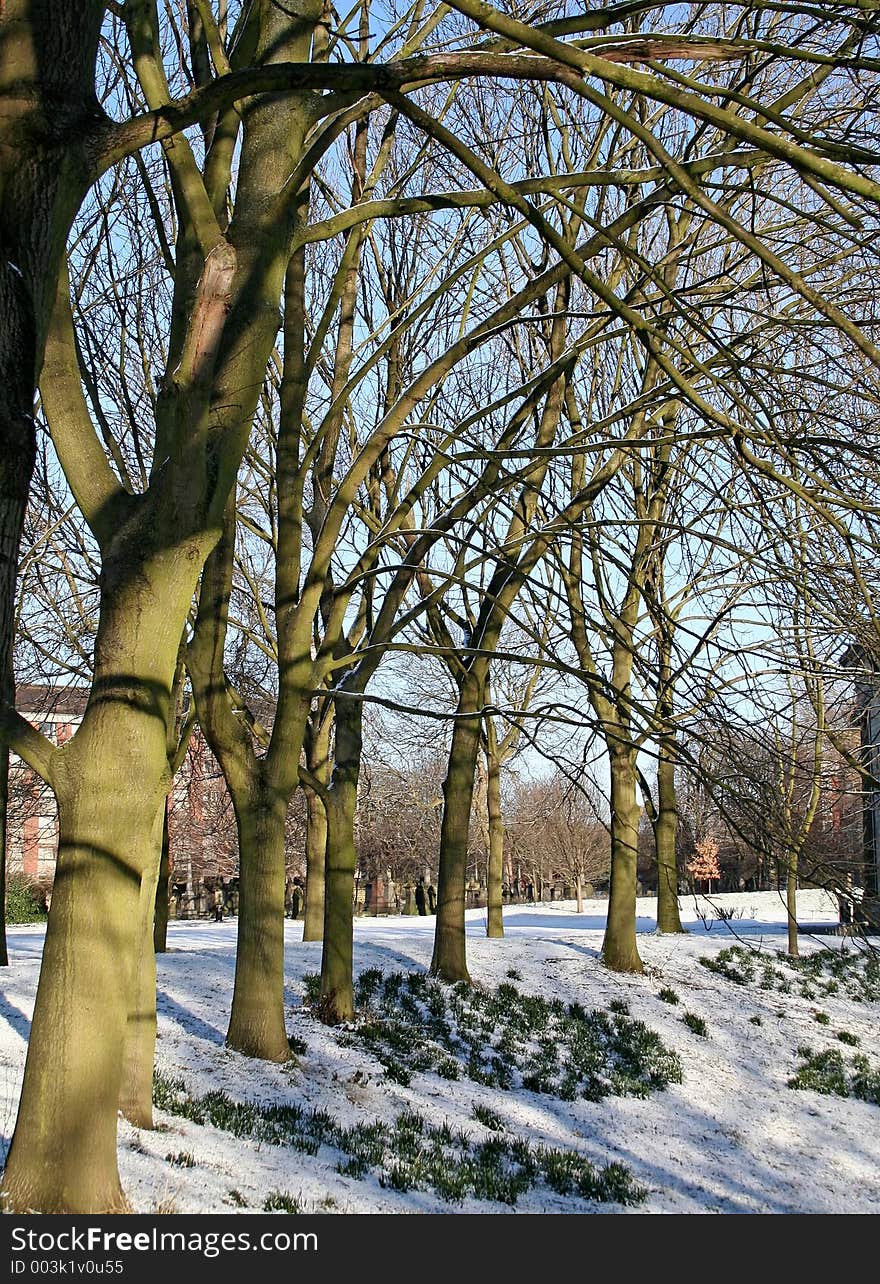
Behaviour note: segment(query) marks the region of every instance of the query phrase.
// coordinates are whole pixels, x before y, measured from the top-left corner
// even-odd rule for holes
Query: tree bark
[[[228,1046],[247,1055],[273,1061],[286,1061],[291,1055],[285,1028],[283,999],[284,983],[284,936],[286,868],[284,843],[287,797],[274,794],[265,783],[254,787],[246,798],[233,796],[238,829],[240,861],[238,930],[234,991],[227,1037]]]
[[[141,893],[147,867],[144,842],[169,787],[168,742],[179,644],[202,566],[219,533],[224,505],[233,485],[277,328],[277,306],[292,242],[293,216],[282,196],[302,147],[309,112],[302,97],[294,95],[244,106],[236,209],[227,237],[205,223],[206,200],[177,210],[184,224],[195,208],[203,233],[203,269],[191,297],[175,299],[182,342],[157,402],[155,466],[144,494],[128,495],[105,464],[85,406],[64,404],[78,389],[60,332],[59,369],[41,380],[41,392],[65,475],[102,550],[101,609],[89,706],[74,739],[48,756],[50,780],[59,801],[59,861],[18,1117],[3,1182],[6,1208],[47,1212],[104,1212],[124,1208],[116,1160],[116,1122],[122,1084],[124,1040],[134,1000],[138,951],[144,942]],[[314,21],[293,18],[275,6],[253,6],[259,34],[255,58],[307,58]],[[130,29],[143,44],[141,63],[149,75],[151,26],[136,4],[124,6]],[[83,6],[48,5],[64,33],[78,28]],[[8,88],[5,59],[9,42],[0,42],[0,88]],[[56,240],[60,260],[70,219]],[[58,271],[48,287],[47,318]],[[4,220],[9,211],[8,191],[3,187]],[[57,130],[59,110],[53,103],[51,121]],[[15,215],[26,226],[27,209]],[[283,935],[283,899],[278,932]]]
[[[501,807],[501,775],[499,758],[490,751],[487,755],[487,801],[489,844],[487,884],[487,936],[491,938],[503,938],[503,888],[504,834]]]
[[[94,0],[67,7],[48,0],[8,0],[0,9],[0,209],[0,521],[0,700],[10,707],[14,702],[13,644],[19,547],[36,451],[34,398],[58,273],[71,223],[88,187],[85,137],[101,114],[95,95],[94,74],[99,29],[105,5]],[[5,920],[5,866],[7,807],[8,747],[0,743],[0,855],[0,963],[6,963]]]
[[[238,833],[239,861],[238,942],[234,991],[227,1037],[228,1045],[247,1055],[275,1061],[286,1060],[290,1054],[284,1020],[284,942],[286,878],[285,825],[290,798],[297,784],[298,766],[308,712],[308,699],[284,688],[290,672],[284,674],[267,754],[258,759],[250,732],[234,714],[223,667],[234,550],[234,493],[228,502],[223,534],[204,566],[197,624],[186,656],[200,722],[206,740],[221,767],[234,806]]]
[[[9,786],[9,753],[5,747],[0,747],[0,966],[8,966],[8,954],[6,928],[6,844]]]
[[[437,911],[434,946],[430,969],[431,973],[447,981],[470,981],[466,960],[465,901],[469,830],[481,729],[479,713],[482,702],[482,684],[468,673],[461,686],[446,775],[443,786],[444,802],[440,841]]]
[[[21,363],[14,372],[8,368],[17,346],[14,336],[16,325],[10,305],[8,280],[4,289],[3,268],[0,262],[0,441],[2,445],[0,452],[0,701],[9,708],[15,704],[15,684],[13,659],[16,613],[16,587],[19,550],[35,457],[36,441],[33,421],[31,417],[34,395],[33,384],[25,375],[33,361],[19,354]],[[9,751],[5,741],[0,741],[0,967],[8,964],[6,933],[6,876],[9,787]]]
[[[786,899],[788,934],[788,953],[790,957],[799,957],[799,952],[797,912],[798,856],[796,851],[790,851],[787,862],[786,885]]]
[[[657,769],[657,812],[654,824],[654,832],[658,878],[658,895],[657,928],[661,933],[683,933],[678,900],[678,876],[676,854],[676,841],[678,813],[675,785],[675,762],[661,743]]]
[[[636,932],[637,862],[638,827],[640,810],[637,802],[635,761],[633,751],[617,751],[612,750],[610,758],[611,766],[611,882],[607,921],[602,950],[603,962],[612,970],[623,972],[643,972],[643,966],[637,950]]]
[[[4,1208],[59,1213],[123,1211],[126,1207],[118,1175],[116,1148],[117,1110],[122,1094],[123,1050],[130,1018],[135,1010],[135,967],[144,946],[144,881],[149,871],[150,847],[141,837],[149,834],[168,785],[164,721],[156,705],[152,682],[134,683],[128,675],[115,682],[98,664],[93,695],[76,737],[58,753],[52,782],[59,802],[59,855],[18,1117],[3,1179]],[[168,684],[174,667],[169,655]]]
[[[362,748],[362,701],[338,697],[336,708],[335,759],[326,805],[327,826],[325,911],[321,976],[322,1015],[330,1022],[352,1019],[354,1013],[353,976],[353,902],[354,880],[357,858],[354,836],[358,781]]]
[[[158,876],[162,856],[167,797],[159,807],[149,838],[139,897],[139,945],[135,967],[132,999],[126,1031],[119,1108],[124,1117],[136,1126],[149,1129],[153,1126],[152,1093],[157,1025],[156,1008],[156,967],[154,937],[154,924]]]
[[[307,807],[306,856],[306,884],[303,935],[303,941],[320,941],[323,937],[325,905],[325,865],[328,830],[328,820],[322,797],[315,791],[304,785]],[[333,719],[325,716],[311,735],[306,736],[306,761],[310,772],[325,785],[329,784],[330,774],[329,745]]]
[[[304,912],[303,941],[318,941],[323,939],[325,895],[325,868],[328,834],[328,819],[324,804],[320,796],[308,786],[304,786],[307,806],[306,857],[306,888]]]

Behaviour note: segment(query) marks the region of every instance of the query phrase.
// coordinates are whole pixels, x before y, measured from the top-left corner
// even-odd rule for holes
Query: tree
[[[516,857],[530,881],[537,885],[558,877],[573,885],[578,913],[583,913],[584,885],[606,882],[610,869],[610,850],[608,825],[600,816],[600,804],[595,789],[585,793],[581,781],[572,782],[557,770],[551,777],[518,787],[512,798],[509,830]]]
[[[66,288],[58,293],[40,388],[53,440],[70,485],[100,549],[104,570],[91,697],[77,735],[63,749],[52,749],[32,730],[18,726],[19,752],[52,784],[59,802],[60,830],[58,870],[17,1124],[2,1183],[7,1207],[49,1211],[106,1210],[124,1207],[115,1152],[117,1104],[141,1118],[150,1116],[150,1098],[131,1099],[150,1079],[143,1066],[152,1064],[152,1021],[143,1018],[154,1006],[152,923],[168,768],[166,741],[180,638],[202,565],[217,538],[271,346],[295,217],[286,189],[308,122],[303,95],[288,95],[281,105],[257,99],[242,110],[242,148],[233,216],[224,232],[188,145],[182,138],[167,146],[179,221],[175,299],[166,378],[156,409],[155,467],[145,491],[128,493],[108,463],[82,398]],[[246,30],[257,62],[306,56],[311,32],[269,6],[253,11]],[[168,98],[159,59],[157,25],[150,4],[126,5],[130,45],[149,100],[158,107]],[[87,1047],[80,1036],[83,1022],[93,1031]],[[221,177],[213,196],[223,199],[226,183]],[[90,942],[72,953],[67,941]]]
[[[0,707],[14,707],[13,644],[19,550],[36,450],[34,400],[56,283],[70,226],[93,177],[89,145],[103,116],[95,91],[95,65],[104,3],[86,0],[73,11],[54,0],[8,0],[0,14],[0,99],[3,105],[3,145],[0,149],[0,438],[3,444],[0,454]],[[0,744],[0,842],[5,853],[9,752]],[[7,963],[5,928],[5,854],[0,861],[0,966]]]
[[[191,5],[163,55],[163,24],[178,22],[148,0],[113,7],[111,52],[120,76],[124,121],[95,111],[91,87],[74,102],[70,156],[77,176],[51,211],[29,223],[53,252],[11,261],[2,287],[9,295],[13,400],[3,427],[23,438],[3,520],[9,577],[28,462],[31,393],[14,366],[37,369],[43,332],[48,336],[40,392],[55,451],[99,553],[101,594],[90,699],[79,731],[62,749],[49,744],[7,704],[3,725],[17,752],[52,785],[60,806],[60,858],[18,1119],[2,1185],[7,1207],[51,1212],[106,1211],[125,1207],[115,1159],[117,1107],[148,1120],[154,1003],[152,927],[178,655],[200,574],[210,642],[223,649],[227,547],[235,545],[230,510],[285,300],[283,362],[297,362],[306,321],[295,256],[309,236],[303,196],[318,163],[348,128],[385,105],[473,174],[478,192],[436,193],[436,174],[392,215],[500,206],[526,228],[524,283],[466,334],[452,322],[449,350],[417,371],[341,476],[303,582],[294,575],[275,607],[296,617],[279,650],[283,703],[295,706],[297,735],[331,673],[337,722],[334,773],[323,794],[330,828],[323,990],[351,1005],[351,821],[357,796],[363,700],[433,535],[407,525],[430,481],[391,479],[390,544],[381,536],[346,567],[346,588],[329,602],[327,577],[360,488],[383,480],[383,453],[455,365],[544,297],[556,300],[539,385],[517,393],[538,445],[516,472],[517,510],[497,522],[498,557],[467,642],[455,757],[447,776],[443,875],[435,971],[466,978],[461,878],[488,659],[495,655],[506,614],[562,529],[579,520],[623,459],[605,433],[595,444],[615,460],[544,522],[537,503],[575,367],[565,339],[573,281],[581,282],[593,308],[627,331],[670,390],[719,428],[754,474],[792,490],[799,480],[767,443],[764,407],[740,418],[728,414],[713,371],[691,350],[674,350],[641,299],[620,298],[595,260],[642,218],[644,203],[609,220],[569,193],[593,189],[594,175],[503,175],[469,120],[456,133],[443,121],[447,83],[476,77],[561,84],[561,93],[644,144],[652,171],[619,184],[650,187],[647,203],[687,199],[826,326],[875,367],[880,358],[849,297],[841,300],[797,243],[790,254],[782,236],[762,237],[713,194],[718,154],[691,165],[685,129],[658,138],[643,104],[657,103],[715,141],[746,192],[755,150],[801,184],[785,201],[809,189],[818,225],[849,231],[880,193],[866,170],[874,156],[857,141],[865,108],[859,91],[834,111],[834,126],[797,115],[807,91],[791,85],[792,72],[814,87],[840,63],[857,75],[872,68],[859,43],[875,27],[861,7],[837,6],[817,35],[833,52],[813,49],[810,5],[792,43],[764,50],[763,6],[734,39],[690,42],[687,18],[666,37],[581,44],[568,36],[604,29],[620,12],[594,11],[567,21],[523,24],[473,0],[452,6],[494,33],[445,47],[462,29],[445,7],[376,35],[368,57],[349,58],[349,38],[310,0],[294,14],[270,0],[254,0],[228,32],[207,4]],[[154,405],[127,419],[147,466],[131,485],[95,406],[88,407],[66,280],[55,288],[70,203],[85,184],[143,147],[163,147],[173,217],[163,229],[167,264],[167,326]],[[283,1053],[279,1007],[278,832],[300,760],[291,732],[289,758],[248,774],[261,786],[248,817],[266,830],[268,861],[251,867],[255,929],[263,924],[271,992],[266,1003],[253,999],[260,943],[256,931],[242,961],[260,1049]],[[90,36],[75,51],[44,45],[33,20],[61,9],[9,4],[4,12],[24,22],[7,28],[13,125],[28,117],[33,99],[16,93],[37,66],[85,65],[101,11],[80,5]],[[357,606],[372,604],[364,584],[382,564],[377,549],[400,546],[390,593],[365,631],[376,651],[359,651]],[[67,150],[44,145],[56,124],[54,108],[38,141],[37,206],[66,167]],[[728,85],[656,69],[661,60],[732,59],[738,69]],[[501,432],[479,451],[477,500],[490,495],[512,441]],[[371,200],[333,212],[333,236],[379,216]],[[19,219],[29,209],[4,171],[3,217]],[[437,503],[452,529],[475,494],[467,483],[452,503]],[[766,70],[787,80],[768,106],[759,94]],[[17,270],[40,307],[18,297]],[[327,441],[340,431],[336,412],[326,415]],[[591,232],[585,247],[571,234],[584,220]],[[321,618],[323,635],[313,656],[313,623]],[[758,73],[740,69],[757,52]],[[648,58],[650,73],[626,65]]]
[[[718,861],[718,845],[714,838],[708,835],[696,843],[694,855],[688,862],[687,869],[693,880],[708,883],[708,892],[712,893],[712,881],[720,878],[720,867]]]

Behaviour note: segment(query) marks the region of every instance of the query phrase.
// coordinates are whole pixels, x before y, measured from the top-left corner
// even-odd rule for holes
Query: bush
[[[682,1078],[680,1061],[646,1025],[630,1017],[624,1000],[613,1000],[608,1013],[523,993],[508,979],[493,991],[457,984],[451,987],[423,974],[384,973],[372,968],[358,977],[355,998],[361,1016],[341,1033],[341,1043],[361,1045],[379,1061],[389,1079],[405,1086],[415,1073],[436,1073],[447,1079],[466,1077],[484,1086],[505,1090],[525,1089],[571,1101],[579,1097],[597,1101],[610,1094],[644,1096]]]
[[[435,1191],[445,1202],[458,1203],[467,1197],[515,1205],[519,1195],[541,1184],[556,1192],[600,1203],[638,1204],[648,1195],[628,1169],[616,1162],[597,1167],[577,1152],[535,1145],[506,1133],[500,1135],[490,1125],[504,1123],[492,1110],[475,1107],[474,1114],[493,1135],[481,1142],[447,1124],[437,1127],[413,1111],[404,1112],[391,1124],[379,1120],[345,1127],[320,1110],[306,1111],[292,1104],[237,1102],[217,1090],[200,1097],[190,1096],[183,1081],[154,1073],[154,1101],[158,1108],[201,1125],[209,1124],[262,1145],[287,1146],[315,1155],[323,1144],[338,1152],[337,1172],[357,1180],[373,1175],[382,1187],[400,1191]],[[269,1192],[262,1206],[264,1212],[299,1214],[305,1210],[299,1197],[278,1189]],[[230,1191],[226,1199],[239,1207],[246,1203],[238,1191]],[[180,1162],[181,1156],[168,1156],[169,1162]]]
[[[860,1042],[859,1036],[855,1035],[847,1030],[841,1030],[836,1033],[837,1040],[849,1046],[858,1046]]]
[[[272,1190],[266,1198],[263,1205],[263,1211],[270,1212],[293,1214],[299,1214],[303,1212],[303,1206],[299,1200],[285,1191]]]
[[[698,961],[708,970],[741,985],[756,983],[761,989],[786,994],[794,992],[809,1000],[841,993],[858,1002],[872,1002],[880,999],[880,955],[873,951],[858,950],[853,953],[824,949],[794,959],[775,951],[772,955],[741,947],[729,947],[719,952],[715,958],[703,957]],[[816,1016],[816,1020],[824,1024],[823,1016]]]
[[[701,1017],[696,1014],[689,1012],[685,1012],[681,1019],[682,1021],[692,1032],[700,1037],[708,1037],[708,1031],[706,1023]]]
[[[833,1095],[843,1097],[850,1095],[850,1087],[843,1058],[839,1051],[832,1049],[813,1054],[809,1048],[799,1048],[798,1053],[803,1061],[796,1074],[788,1080],[788,1087],[798,1089],[809,1089],[824,1095]]]
[[[10,925],[17,924],[26,924],[45,921],[47,917],[40,888],[22,874],[13,873],[8,876],[6,890],[6,923]]]
[[[834,1048],[813,1053],[809,1047],[802,1047],[797,1050],[802,1062],[795,1075],[788,1080],[788,1087],[796,1089],[810,1089],[822,1094],[843,1097],[852,1097],[880,1107],[880,1067],[871,1064],[868,1058],[862,1054],[855,1054],[848,1069],[842,1053]]]

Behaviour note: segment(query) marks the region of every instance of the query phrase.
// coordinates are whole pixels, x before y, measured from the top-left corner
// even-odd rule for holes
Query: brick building
[[[233,810],[219,766],[196,728],[191,736],[184,763],[175,778],[168,805],[169,836],[174,868],[172,882],[190,891],[199,884],[227,881],[237,875],[238,857]],[[6,869],[48,889],[54,878],[58,839],[57,808],[52,790],[14,754],[10,763],[10,788]],[[20,713],[57,745],[62,745],[74,735],[82,719],[88,697],[88,687],[24,685],[17,689],[17,706]]]

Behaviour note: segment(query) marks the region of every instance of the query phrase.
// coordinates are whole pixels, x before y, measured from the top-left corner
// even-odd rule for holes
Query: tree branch
[[[58,750],[51,740],[38,730],[11,706],[0,707],[0,741],[16,754],[48,784],[52,785],[53,763]]]

